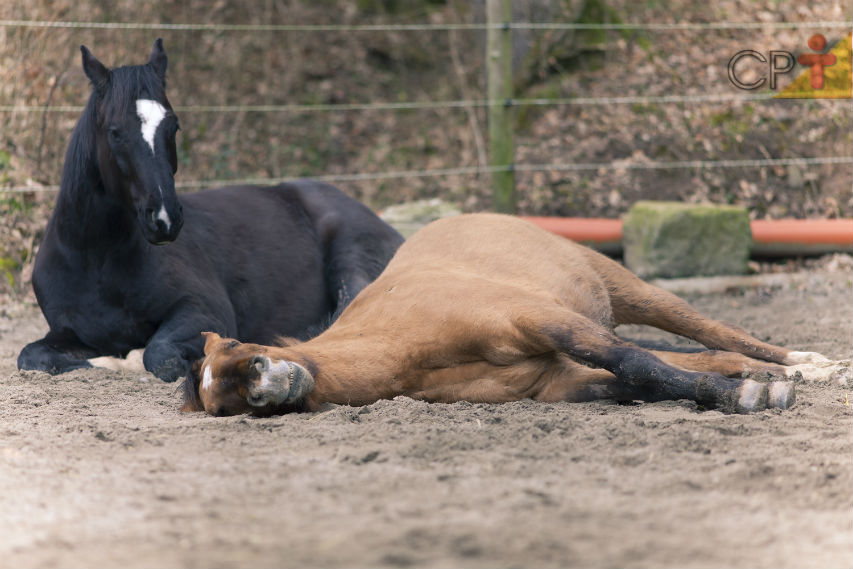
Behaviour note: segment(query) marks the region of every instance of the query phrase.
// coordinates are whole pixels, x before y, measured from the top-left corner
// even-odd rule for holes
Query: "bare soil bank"
[[[144,374],[92,370],[56,376],[14,370],[17,351],[47,329],[37,309],[28,305],[0,305],[0,567],[769,567],[849,567],[853,558],[853,477],[850,389],[842,386],[801,384],[794,409],[737,416],[699,410],[688,402],[631,405],[514,403],[433,405],[403,398],[358,408],[339,407],[325,413],[260,419],[244,416],[220,418],[180,413],[177,388]],[[707,295],[690,300],[702,311],[746,328],[764,340],[794,348],[819,351],[832,358],[850,358],[853,350],[851,274],[847,271],[814,271],[805,285]],[[673,336],[625,326],[619,333],[634,340],[690,344]]]

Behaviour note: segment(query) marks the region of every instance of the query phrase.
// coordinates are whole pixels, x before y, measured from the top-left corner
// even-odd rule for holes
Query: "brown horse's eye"
[[[228,344],[227,349],[233,349],[237,347],[240,343],[239,341],[233,340]]]

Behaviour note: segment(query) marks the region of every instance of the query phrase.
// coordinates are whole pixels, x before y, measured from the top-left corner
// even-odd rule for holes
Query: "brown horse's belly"
[[[451,403],[461,401],[492,403],[501,403],[536,397],[542,387],[543,379],[562,366],[554,354],[526,358],[510,365],[497,365],[484,361],[469,362],[450,367],[426,370],[419,374],[405,394],[413,398],[434,402]]]

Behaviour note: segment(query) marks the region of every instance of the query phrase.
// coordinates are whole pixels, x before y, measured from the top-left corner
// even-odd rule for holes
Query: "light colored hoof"
[[[834,370],[830,376],[830,381],[834,384],[844,387],[848,387],[853,385],[853,370],[850,365],[850,360],[838,362],[839,366]]]
[[[777,408],[786,410],[793,406],[796,401],[795,387],[793,382],[789,381],[774,381],[768,384],[767,408]]]
[[[825,362],[817,363],[807,363],[794,365],[786,367],[785,376],[792,379],[813,382],[826,382],[844,387],[851,385],[853,378],[853,373],[850,360],[841,360],[837,361],[827,360]]]
[[[816,352],[807,352],[793,351],[788,354],[783,363],[787,365],[814,364],[814,365],[823,366],[832,364],[833,362],[823,355]]]
[[[763,410],[767,407],[768,397],[768,391],[767,384],[763,384],[746,378],[738,390],[739,394],[736,409],[737,413],[749,413]]]

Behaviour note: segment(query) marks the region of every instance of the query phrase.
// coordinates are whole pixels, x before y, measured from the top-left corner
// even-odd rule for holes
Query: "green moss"
[[[626,266],[642,277],[683,277],[697,275],[741,274],[746,272],[751,242],[751,237],[748,213],[745,208],[725,205],[691,205],[678,202],[662,202],[640,201],[633,206],[624,219],[623,236]]]
[[[0,273],[7,281],[11,287],[14,287],[15,281],[15,273],[19,271],[20,267],[20,264],[14,260],[9,258],[0,257]]]

